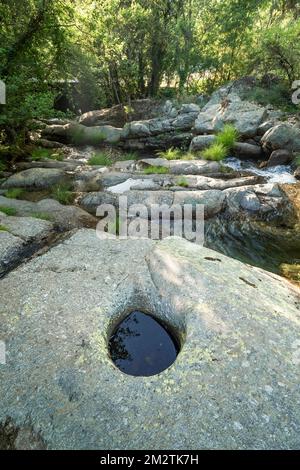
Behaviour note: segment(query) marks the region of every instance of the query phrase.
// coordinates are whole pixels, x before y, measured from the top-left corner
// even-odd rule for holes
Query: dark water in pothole
[[[138,376],[150,376],[158,374],[169,367],[175,361],[179,351],[179,344],[177,340],[167,327],[149,315],[139,311],[135,311],[130,314],[117,326],[112,335],[109,342],[109,349],[111,357],[116,366],[123,372],[129,375]]]

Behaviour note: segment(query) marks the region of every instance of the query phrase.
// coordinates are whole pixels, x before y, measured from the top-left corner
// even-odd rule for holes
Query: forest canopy
[[[296,0],[73,0],[0,0],[0,79],[6,83],[8,100],[6,106],[0,106],[0,124],[2,131],[2,139],[15,140],[29,119],[59,116],[59,111],[54,112],[55,98],[63,87],[69,95],[70,111],[84,111],[109,106],[118,103],[129,103],[133,99],[148,97],[169,97],[185,94],[210,93],[221,84],[246,75],[253,75],[260,78],[267,74],[278,77],[281,87],[290,88],[294,80],[300,79],[300,1]]]

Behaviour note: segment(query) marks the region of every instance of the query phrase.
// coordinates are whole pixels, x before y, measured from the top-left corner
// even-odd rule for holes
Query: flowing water
[[[254,163],[250,161],[242,161],[236,158],[232,157],[224,160],[224,165],[234,170],[239,171],[246,171],[252,174],[264,177],[269,183],[292,184],[297,182],[296,178],[293,175],[293,171],[291,166],[286,165],[282,165],[268,168],[264,168],[260,169]]]

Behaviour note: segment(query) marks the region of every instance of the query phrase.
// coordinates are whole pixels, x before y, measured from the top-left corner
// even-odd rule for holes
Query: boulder
[[[282,149],[287,150],[291,152],[296,151],[300,151],[300,129],[288,123],[281,123],[270,129],[266,132],[262,138],[262,144],[265,151],[270,153],[275,150]]]
[[[233,152],[233,154],[237,157],[242,160],[252,159],[256,160],[260,159],[263,155],[262,149],[261,146],[247,143],[243,143],[239,142],[234,145]]]
[[[204,211],[205,219],[208,219],[218,214],[223,210],[224,206],[225,199],[225,195],[222,191],[218,190],[204,190],[200,191],[185,191],[175,192],[173,203],[174,205],[178,204],[182,206],[189,204],[195,207],[198,205],[204,205]]]
[[[51,141],[44,139],[39,139],[35,141],[35,144],[44,148],[50,149],[63,148],[64,146],[63,144],[59,142]]]
[[[96,215],[97,209],[100,205],[105,204],[109,204],[117,207],[118,203],[117,196],[112,193],[101,191],[95,191],[93,192],[89,192],[83,195],[79,200],[79,204],[82,209],[90,214]]]
[[[59,125],[47,126],[42,132],[42,137],[49,140],[53,140],[69,144],[72,143],[78,145],[99,145],[105,142],[110,143],[116,143],[120,141],[122,133],[122,129],[107,125],[103,126],[87,127],[81,124],[75,123],[70,123],[63,126]]]
[[[241,136],[245,137],[253,137],[257,134],[259,126],[267,118],[267,111],[266,109],[251,102],[243,101],[236,95],[229,95],[225,99],[225,101],[220,104],[207,105],[199,114],[195,122],[195,132],[198,134],[215,133],[221,130],[228,123],[233,124]]]
[[[94,192],[84,195],[80,202],[81,207],[90,213],[96,215],[98,206],[105,204],[111,204],[117,209],[119,205],[118,195],[127,196],[128,207],[139,204],[146,206],[149,216],[152,206],[157,205],[166,205],[170,208],[174,203],[183,206],[187,204],[194,206],[198,204],[204,205],[205,217],[209,218],[219,213],[223,208],[225,197],[222,191],[218,190],[190,191],[176,191],[156,190],[156,191],[144,189],[142,190],[135,189],[122,192]]]
[[[234,97],[231,99],[244,99],[245,94],[249,91],[251,91],[254,87],[258,85],[258,81],[255,77],[247,76],[240,79],[230,82],[216,90],[211,96],[207,104],[205,105],[204,110],[213,105],[219,104],[225,99],[229,96]]]
[[[15,188],[22,188],[32,190],[36,190],[47,189],[64,182],[68,179],[67,176],[63,170],[54,168],[32,168],[16,173],[11,176],[0,186],[4,189]]]
[[[35,161],[27,162],[29,161],[23,162],[18,162],[14,165],[17,169],[18,170],[25,170],[33,168],[54,169],[60,169],[64,171],[73,171],[81,165],[80,161],[70,160],[59,161],[50,159],[48,160]]]
[[[216,138],[214,135],[200,135],[193,138],[190,145],[190,151],[200,151],[205,149],[212,145],[215,142]]]
[[[259,135],[257,136],[262,136],[273,127],[277,124],[275,120],[270,120],[263,122],[258,128],[257,134]]]
[[[197,104],[191,103],[187,104],[183,104],[180,109],[179,112],[181,114],[196,113],[197,115],[200,111],[200,108]]]
[[[29,217],[23,217],[7,216],[0,211],[0,226],[6,230],[0,230],[0,277],[1,277],[23,260],[33,254],[33,252],[45,245],[46,243],[54,233],[54,229],[53,224],[47,221]]]
[[[300,167],[297,167],[294,173],[295,178],[300,180]]]
[[[94,230],[80,230],[67,240],[9,274],[0,284],[1,312],[0,336],[8,352],[6,365],[0,367],[0,429],[4,432],[7,416],[20,433],[30,425],[33,431],[27,441],[23,438],[22,449],[32,446],[32,434],[37,435],[49,450],[207,449],[298,449],[300,428],[299,351],[300,324],[299,303],[299,290],[282,278],[187,241],[173,238],[158,242],[147,240],[98,240]],[[174,364],[162,373],[151,377],[134,378],[121,372],[112,363],[107,346],[112,327],[132,311],[141,309],[169,325],[179,336],[181,350]]]
[[[242,220],[244,217],[262,221],[272,221],[289,226],[295,223],[295,215],[293,205],[285,194],[280,188],[278,184],[267,183],[269,184],[249,186],[245,186],[234,188],[229,188],[224,191],[226,198],[226,212],[232,217]]]
[[[8,216],[0,211],[0,225],[6,227],[9,233],[20,238],[26,242],[41,241],[49,236],[49,235],[53,230],[53,225],[51,222],[32,217],[24,217]]]
[[[172,130],[172,131],[146,137],[136,138],[131,138],[121,142],[124,149],[133,150],[148,150],[152,151],[156,150],[167,149],[171,147],[177,147],[188,148],[193,137],[193,134],[190,132],[184,132]]]
[[[177,130],[185,131],[191,129],[194,125],[196,119],[199,113],[199,112],[194,113],[192,112],[188,112],[185,114],[180,114],[177,118],[173,120],[172,125],[176,131]]]
[[[164,107],[164,103],[153,99],[141,99],[139,100],[132,100],[129,107],[130,108],[129,112],[126,111],[126,107],[123,105],[117,105],[112,107],[99,110],[90,111],[80,116],[79,123],[89,127],[103,125],[110,125],[119,128],[123,127],[127,122],[145,119],[149,119],[154,118],[166,113]],[[171,109],[174,107],[170,101]]]
[[[292,154],[289,150],[284,150],[281,149],[273,151],[267,163],[267,167],[273,167],[273,166],[289,164],[293,159],[293,155]]]
[[[103,189],[104,187],[116,185],[122,183],[132,176],[130,173],[109,171],[106,168],[104,172],[103,169],[96,169],[91,171],[84,171],[78,174],[74,182],[74,186],[75,190],[82,192],[94,191],[98,191]]]
[[[44,199],[38,202],[32,202],[7,198],[3,196],[0,196],[0,206],[12,208],[16,210],[18,216],[25,216],[36,215],[40,217],[49,217],[50,221],[55,225],[55,228],[62,231],[85,227],[95,227],[97,220],[79,207],[62,205],[58,201],[51,199]]]
[[[183,175],[209,175],[211,176],[217,173],[221,172],[221,165],[217,162],[208,161],[204,160],[173,160],[169,161],[165,159],[159,158],[140,159],[136,164],[136,170],[142,170],[148,167],[154,166],[166,168],[170,174]]]

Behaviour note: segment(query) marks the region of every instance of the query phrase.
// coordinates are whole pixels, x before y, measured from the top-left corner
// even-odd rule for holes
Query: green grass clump
[[[0,212],[1,212],[9,216],[15,216],[17,214],[17,210],[14,208],[10,207],[0,206]]]
[[[169,172],[168,168],[156,166],[150,166],[143,170],[143,172],[145,175],[154,174],[165,174],[169,173]]]
[[[187,152],[183,154],[182,155],[181,160],[195,160],[197,156],[198,155],[191,152]]]
[[[0,225],[0,232],[3,231],[8,232],[9,230],[6,226],[2,225]]]
[[[55,186],[54,187],[51,194],[53,198],[57,200],[59,202],[64,205],[71,204],[74,200],[75,195],[74,194],[71,190],[71,188],[69,184],[59,184]]]
[[[189,187],[189,184],[186,178],[182,177],[177,180],[177,184],[178,186],[186,188]]]
[[[43,148],[36,148],[32,151],[31,156],[31,161],[35,161],[51,159],[53,160],[62,161],[63,159],[63,155],[58,151],[55,152],[52,150],[47,149]]]
[[[103,152],[99,152],[101,153],[94,154],[88,161],[88,164],[94,166],[110,166],[112,163],[111,157],[107,154]]]
[[[205,149],[202,153],[203,158],[207,160],[220,161],[222,160],[227,156],[228,152],[227,148],[222,144],[218,143],[213,143],[209,148]]]
[[[226,124],[221,132],[218,133],[216,137],[216,143],[219,144],[223,145],[228,151],[232,149],[237,141],[239,136],[238,132],[234,126],[230,124]]]
[[[32,152],[30,157],[32,161],[37,161],[45,159],[48,159],[52,153],[49,149],[41,148],[35,148]]]
[[[182,153],[180,149],[177,149],[172,147],[164,151],[158,151],[156,152],[157,154],[160,158],[164,158],[168,160],[176,160],[181,158],[182,157]]]
[[[33,212],[35,213],[31,213],[30,216],[37,219],[48,221],[52,221],[52,217],[48,214],[43,212]]]
[[[19,188],[11,188],[6,191],[4,195],[6,198],[13,199],[21,199],[21,198],[25,191],[23,189]]]

